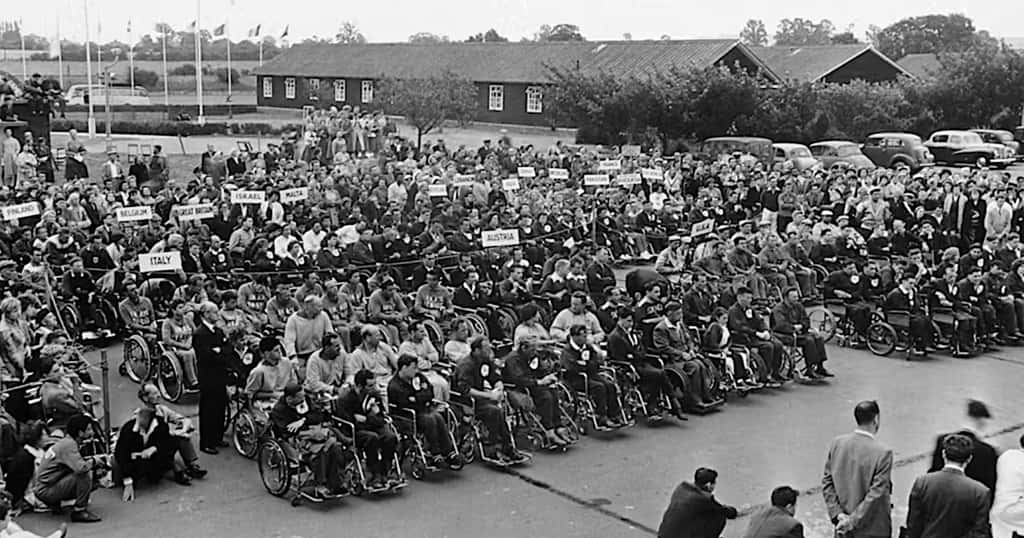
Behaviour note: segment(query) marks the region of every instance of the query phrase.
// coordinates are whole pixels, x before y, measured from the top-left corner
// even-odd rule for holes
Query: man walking
[[[974,447],[973,441],[965,435],[953,434],[945,437],[942,442],[942,455],[945,463],[942,469],[931,472],[916,479],[910,492],[906,538],[986,538],[989,534],[990,489],[979,482],[966,476],[964,470],[971,459]]]
[[[891,519],[891,475],[894,452],[874,439],[880,425],[880,410],[876,401],[864,401],[857,404],[853,412],[858,426],[854,432],[842,435],[834,439],[830,446],[822,480],[824,500],[838,535],[857,538],[870,537],[888,537],[892,536]]]
[[[967,422],[964,427],[954,433],[966,437],[972,441],[973,447],[972,457],[964,470],[967,477],[975,480],[986,486],[990,491],[994,492],[997,480],[997,462],[998,454],[993,446],[981,440],[987,422],[991,417],[989,410],[983,402],[973,399],[968,401],[967,408]],[[939,435],[937,440],[929,472],[937,471],[944,468],[943,447],[944,439],[953,434]]]
[[[682,482],[673,493],[658,530],[657,538],[718,538],[725,526],[727,519],[735,519],[738,514],[734,507],[723,505],[715,499],[713,493],[716,485],[718,473],[714,469],[699,468],[695,471],[693,483]]]

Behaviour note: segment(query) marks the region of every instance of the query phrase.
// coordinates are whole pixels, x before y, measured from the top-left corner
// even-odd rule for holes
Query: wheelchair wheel
[[[879,356],[887,356],[893,352],[897,344],[897,334],[895,329],[891,326],[885,323],[876,323],[870,325],[867,332],[867,346],[872,353]]]
[[[134,383],[141,383],[148,379],[151,373],[150,354],[149,347],[145,340],[141,335],[133,334],[126,338],[123,345],[123,363],[125,366],[125,373]]]
[[[381,341],[397,349],[397,348],[400,343],[400,337],[398,329],[391,325],[381,324],[377,326],[380,329]]]
[[[516,315],[514,310],[510,308],[500,308],[495,311],[495,317],[497,326],[501,332],[501,338],[509,341],[513,340],[515,329],[518,324],[518,318]]]
[[[441,326],[437,322],[427,319],[422,322],[425,331],[430,342],[434,345],[435,349],[443,349],[445,342],[445,333]]]
[[[77,308],[73,303],[64,303],[59,307],[58,312],[60,317],[63,322],[68,333],[68,336],[71,341],[79,341],[81,334],[81,317]]]
[[[457,449],[466,464],[471,464],[476,460],[478,451],[478,441],[476,433],[471,425],[464,424],[459,430],[456,436],[457,440]]]
[[[239,454],[249,459],[253,459],[259,449],[258,439],[259,435],[258,427],[252,415],[248,412],[240,412],[234,420],[232,438],[233,444]]]
[[[343,471],[343,481],[350,494],[358,497],[366,493],[366,489],[363,475],[360,464],[357,459],[352,459]]]
[[[98,330],[107,330],[113,333],[117,333],[120,323],[118,312],[114,304],[105,297],[99,297],[96,301],[96,313],[97,317],[96,322]]]
[[[634,386],[630,386],[622,395],[622,410],[627,422],[636,422],[638,418],[646,416],[646,404],[639,389]]]
[[[808,315],[811,328],[817,330],[821,335],[825,343],[829,343],[835,335],[837,330],[837,323],[834,314],[826,308],[822,306],[817,306],[808,309]]]
[[[280,497],[286,494],[290,488],[292,469],[284,450],[278,442],[272,440],[264,442],[259,448],[258,463],[259,472],[264,486],[271,495]]]
[[[490,339],[489,331],[486,323],[479,315],[473,314],[466,314],[464,317],[469,324],[472,336],[484,336]]]
[[[170,402],[178,402],[184,392],[184,375],[181,364],[177,356],[170,352],[165,352],[159,359],[157,370],[157,385],[163,397]]]

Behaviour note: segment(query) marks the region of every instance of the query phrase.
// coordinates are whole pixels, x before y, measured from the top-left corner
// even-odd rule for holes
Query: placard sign
[[[520,185],[519,178],[510,178],[502,180],[503,189],[507,191],[518,190],[520,189]]]
[[[536,170],[532,167],[517,167],[517,175],[522,178],[532,178],[536,176]]]
[[[584,176],[584,186],[604,186],[610,184],[610,180],[609,175],[605,174],[588,174]]]
[[[263,191],[236,190],[231,193],[231,202],[238,204],[261,204],[265,202],[266,197],[266,193]]]
[[[622,186],[630,186],[637,185],[641,184],[641,176],[636,173],[626,173],[617,175],[615,179],[615,184]]]
[[[491,247],[514,246],[519,244],[519,233],[518,229],[500,229],[496,230],[485,230],[481,232],[481,242],[483,247]]]
[[[472,187],[477,183],[473,181],[457,181],[452,183],[452,187],[453,186],[457,188]]]
[[[624,145],[621,149],[621,154],[625,156],[638,157],[641,155],[641,146],[637,145]]]
[[[472,183],[476,181],[476,176],[472,174],[455,174],[455,182],[463,182]]]
[[[428,192],[430,197],[444,197],[448,194],[447,190],[447,186],[443,184],[430,184],[428,188],[429,190]]]
[[[8,206],[2,208],[3,216],[5,220],[12,221],[26,217],[35,216],[40,214],[39,204],[36,202],[28,202],[20,204]]]
[[[707,234],[713,231],[715,223],[714,219],[706,219],[706,220],[696,223],[693,227],[691,231],[691,236],[698,236]]]
[[[149,272],[178,270],[182,269],[180,252],[174,251],[169,252],[155,253],[145,253],[139,255],[139,270],[144,273]]]
[[[642,178],[650,180],[663,180],[663,172],[661,169],[653,168],[643,168],[641,170]]]
[[[602,172],[612,172],[616,171],[621,170],[621,162],[618,160],[606,160],[600,162],[598,166],[598,170]]]
[[[309,187],[298,187],[282,190],[280,193],[282,203],[292,203],[308,199],[309,195]]]
[[[569,170],[562,168],[550,168],[548,171],[548,176],[552,179],[569,180]]]
[[[117,208],[116,211],[117,221],[121,223],[126,222],[146,221],[152,218],[152,208],[149,206],[135,206],[131,207]]]
[[[213,218],[215,214],[215,210],[213,204],[196,204],[192,205],[177,206],[175,209],[177,216],[180,221],[185,221],[200,220],[208,218]]]

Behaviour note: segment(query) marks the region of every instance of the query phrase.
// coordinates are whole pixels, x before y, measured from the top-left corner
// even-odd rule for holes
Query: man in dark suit
[[[694,483],[682,482],[673,493],[658,530],[657,538],[718,538],[725,527],[727,519],[735,519],[738,513],[735,508],[721,504],[713,496],[718,474],[715,470],[700,467],[694,474]]]
[[[803,526],[794,516],[798,492],[789,486],[781,486],[774,489],[771,495],[771,505],[752,515],[744,538],[803,538]]]
[[[966,476],[983,484],[994,493],[997,477],[997,465],[998,453],[994,447],[980,439],[980,435],[985,429],[985,424],[991,417],[989,410],[983,402],[972,399],[968,401],[967,408],[968,423],[958,431],[948,434],[940,435],[937,439],[929,472],[939,471],[944,468],[943,449],[943,443],[946,438],[954,434],[966,437],[972,441],[973,445],[972,457],[964,469]]]
[[[648,412],[653,415],[665,412],[650,404],[661,400],[655,396],[664,395],[669,401],[672,413],[682,421],[688,420],[683,410],[675,389],[657,357],[649,356],[638,332],[634,330],[634,311],[626,307],[619,307],[616,313],[617,323],[609,335],[607,345],[609,360],[631,364],[637,372],[641,389],[648,403]]]
[[[880,424],[880,410],[876,401],[863,401],[854,408],[854,415],[858,426],[854,432],[839,436],[832,441],[829,449],[822,482],[824,500],[837,534],[843,534],[846,538],[891,537],[891,475],[893,459],[893,451],[875,440]]]
[[[984,538],[989,536],[990,491],[982,484],[966,476],[963,469],[970,462],[974,444],[967,436],[953,434],[943,438],[942,451],[945,464],[942,469],[917,478],[914,483],[910,494],[906,530],[906,538]]]
[[[198,314],[200,321],[193,335],[192,344],[196,354],[199,385],[199,407],[200,451],[216,456],[219,448],[228,446],[224,441],[224,418],[228,401],[227,391],[229,360],[232,350],[226,341],[225,335],[217,325],[219,318],[219,308],[212,302],[205,302],[200,305]]]

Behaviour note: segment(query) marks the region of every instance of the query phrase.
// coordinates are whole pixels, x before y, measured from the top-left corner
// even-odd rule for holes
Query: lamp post
[[[110,99],[111,71],[119,61],[120,48],[115,48],[111,51],[115,58],[112,63],[104,67],[103,71],[105,96],[105,114],[106,118],[105,125],[105,134],[108,150],[112,143],[111,135],[112,113]]]

